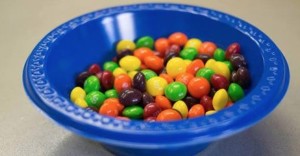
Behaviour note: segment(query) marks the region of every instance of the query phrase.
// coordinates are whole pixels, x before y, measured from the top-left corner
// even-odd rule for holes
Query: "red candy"
[[[97,64],[93,64],[89,67],[88,71],[89,73],[94,74],[95,74],[101,71],[101,69],[99,65]]]
[[[161,111],[160,107],[159,107],[154,103],[151,103],[147,104],[144,108],[144,115],[143,113],[144,118],[153,117],[157,117],[157,116]]]
[[[109,71],[103,71],[101,75],[100,81],[101,83],[101,87],[102,87],[106,90],[108,90],[112,88],[114,84],[114,78],[113,74]]]
[[[174,44],[170,46],[166,52],[166,54],[171,53],[171,52],[174,53],[179,53],[181,51],[181,47],[178,45]]]
[[[240,45],[237,43],[233,43],[229,45],[227,49],[226,48],[225,58],[229,60],[231,55],[234,54],[240,53]]]
[[[155,122],[156,121],[156,117],[151,116],[149,117],[144,119],[144,121],[149,122]]]
[[[212,103],[212,98],[209,96],[205,95],[201,98],[200,103],[200,104],[204,107],[205,111],[214,110]]]
[[[222,88],[227,90],[229,85],[229,83],[227,79],[223,76],[219,74],[213,74],[211,78],[211,83],[213,87],[217,90],[222,89]]]

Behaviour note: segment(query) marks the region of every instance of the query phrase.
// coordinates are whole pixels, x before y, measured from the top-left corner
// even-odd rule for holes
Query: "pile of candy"
[[[175,32],[167,38],[159,38],[154,41],[152,37],[146,36],[140,38],[135,42],[128,40],[123,40],[119,41],[116,48],[117,54],[113,61],[108,61],[103,64],[103,70],[99,65],[95,64],[91,65],[88,70],[80,74],[76,80],[76,86],[71,92],[70,97],[72,102],[81,107],[96,111],[103,115],[110,116],[125,120],[134,119],[142,119],[146,121],[168,121],[199,117],[212,114],[229,106],[244,97],[244,90],[250,85],[250,77],[245,59],[241,54],[240,45],[237,43],[232,43],[225,51],[212,42],[203,42],[195,37],[190,39],[183,33],[179,32]]]

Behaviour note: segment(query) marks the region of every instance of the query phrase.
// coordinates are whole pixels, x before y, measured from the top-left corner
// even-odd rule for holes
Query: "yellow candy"
[[[166,69],[167,74],[174,78],[179,74],[184,73],[185,73],[187,65],[186,64],[184,60],[178,57],[173,57],[175,58],[170,59],[167,64]]]
[[[194,48],[198,50],[200,47],[202,43],[202,41],[196,38],[192,38],[190,39],[189,39],[185,45],[184,49],[185,48],[191,47]]]
[[[137,71],[130,71],[128,74],[128,75],[131,79],[132,81],[134,77],[137,73]]]
[[[119,62],[121,68],[125,69],[127,71],[132,71],[136,70],[140,68],[141,63],[140,59],[134,56],[126,55],[128,56],[123,57]]]
[[[222,75],[227,78],[228,81],[230,78],[230,71],[228,67],[225,63],[217,61],[216,64],[217,70],[215,70],[216,73]]]
[[[116,76],[120,75],[121,74],[127,74],[126,70],[125,70],[122,68],[119,67],[117,68],[113,71],[113,75]]]
[[[192,61],[190,60],[185,59],[184,61],[187,67]]]
[[[152,96],[156,96],[165,94],[164,93],[164,90],[167,85],[169,84],[167,82],[164,78],[160,77],[156,77],[158,76],[154,77],[153,77],[149,79],[146,83],[146,89],[148,93]]]
[[[214,59],[210,59],[206,61],[208,62],[205,63],[205,67],[207,68],[211,68],[212,69],[216,62]]]
[[[84,108],[88,107],[88,105],[84,99],[82,98],[78,98],[73,102],[78,106]]]
[[[176,102],[175,102],[172,108],[178,111],[179,111],[183,118],[186,118],[188,114],[188,108],[185,102],[181,100],[180,100]]]
[[[226,90],[224,89],[219,89],[214,95],[212,100],[212,104],[215,110],[218,111],[224,108],[226,105],[228,101],[228,95]]]
[[[219,74],[223,76],[228,80],[230,79],[230,71],[228,67],[225,63],[218,61],[213,60],[215,59],[210,59],[206,62],[205,66],[206,68],[210,68],[211,69],[217,74]]]
[[[198,50],[200,47],[202,43],[201,40],[200,40],[196,38],[192,38],[188,40],[185,45],[184,48],[194,48]]]
[[[130,40],[122,40],[118,42],[116,49],[118,54],[119,54],[123,51],[122,50],[130,49],[129,50],[133,51],[136,47],[135,43]]]
[[[76,87],[72,89],[70,96],[72,102],[76,102],[74,101],[78,98],[84,98],[86,95],[85,91],[80,87]]]
[[[211,115],[217,112],[218,111],[212,110],[210,110],[206,112],[205,115]]]

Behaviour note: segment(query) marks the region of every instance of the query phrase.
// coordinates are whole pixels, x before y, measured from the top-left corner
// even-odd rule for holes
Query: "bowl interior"
[[[254,88],[259,81],[263,72],[263,60],[261,54],[261,50],[256,42],[242,32],[237,29],[204,15],[201,16],[190,13],[166,10],[145,10],[141,11],[134,11],[119,13],[94,19],[82,25],[78,26],[73,30],[68,32],[56,40],[47,56],[45,68],[47,73],[48,79],[53,88],[68,100],[70,91],[75,85],[75,81],[76,75],[85,70],[93,63],[97,63],[101,66],[104,61],[110,60],[116,55],[115,48],[116,42],[122,39],[129,39],[134,40],[142,36],[149,35],[155,39],[159,37],[168,37],[171,33],[179,31],[187,34],[189,38],[198,38],[204,41],[212,41],[216,43],[218,47],[225,49],[230,43],[235,42],[241,43],[242,53],[246,58],[252,81],[249,91]]]

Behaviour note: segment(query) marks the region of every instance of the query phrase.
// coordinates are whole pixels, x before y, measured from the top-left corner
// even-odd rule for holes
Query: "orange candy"
[[[193,61],[187,66],[186,71],[186,72],[191,74],[195,76],[196,72],[200,69],[204,67],[204,65],[203,61],[199,59],[196,59]]]
[[[117,106],[113,104],[109,103],[103,103],[99,111],[100,114],[103,115],[114,117],[118,116],[119,112]]]
[[[168,84],[175,81],[173,79],[170,75],[163,73],[162,73],[158,76],[164,78],[168,83]]]
[[[172,105],[168,98],[167,98],[164,96],[159,95],[155,97],[155,101],[156,105],[162,109],[163,110],[167,109],[171,109],[172,107]]]
[[[190,108],[190,109],[188,113],[188,118],[192,118],[199,117],[205,115],[205,111],[203,106],[200,104],[196,104],[194,105]]]
[[[203,42],[198,50],[199,54],[206,54],[212,57],[213,57],[214,53],[217,48],[217,46],[212,42]]]
[[[159,113],[156,119],[156,121],[170,121],[181,120],[182,118],[181,114],[177,111],[173,109],[166,109]]]
[[[117,115],[116,119],[125,120],[126,121],[130,121],[130,119],[128,117],[118,116]]]
[[[175,81],[184,83],[185,85],[189,85],[188,84],[194,77],[192,74],[188,73],[181,73],[177,75]]]
[[[186,35],[184,33],[178,32],[174,32],[176,33],[171,34],[168,39],[170,44],[174,44],[180,46],[184,46],[188,39]]]
[[[200,98],[205,95],[208,95],[210,91],[210,86],[209,81],[204,78],[200,77],[196,77],[191,80],[190,81],[188,85],[188,90],[191,95],[196,98]]]
[[[123,109],[124,107],[119,101],[117,98],[109,98],[104,101],[104,102],[101,106],[99,110],[99,112],[100,114],[114,117],[118,116]]]
[[[114,88],[118,91],[116,92],[120,92],[125,89],[131,88],[132,84],[131,78],[126,74],[119,74],[121,75],[117,75],[115,78],[114,83]]]
[[[148,57],[149,56],[153,56],[154,54],[151,49],[144,47],[143,47],[136,49],[134,52],[134,56],[138,57],[142,62],[144,62],[144,58]]]
[[[157,51],[163,55],[161,56],[164,56],[166,52],[170,45],[168,39],[166,38],[160,38],[156,40],[155,43],[155,47],[156,51]]]
[[[148,56],[144,58],[144,62],[146,66],[150,69],[157,71],[163,68],[164,64],[163,65],[163,60],[159,57],[154,55],[152,56]]]
[[[103,115],[114,117],[118,116],[119,112],[117,106],[109,103],[103,103],[103,104],[100,109],[99,112],[102,116]]]
[[[123,105],[120,103],[118,98],[109,98],[105,100],[104,103],[110,103],[116,105],[118,109],[118,111],[122,111],[124,109],[124,105]]]
[[[228,101],[225,107],[229,107],[233,105],[233,102],[229,100]]]

